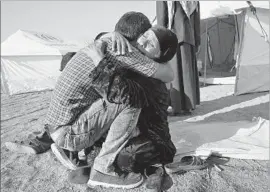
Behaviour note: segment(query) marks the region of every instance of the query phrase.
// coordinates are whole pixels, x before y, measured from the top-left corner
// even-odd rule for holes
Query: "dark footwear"
[[[186,156],[182,158],[181,158],[179,162],[175,162],[165,165],[165,169],[167,173],[175,173],[180,171],[184,172],[194,170],[199,170],[207,167],[208,165],[208,163],[200,158],[196,156]]]
[[[170,189],[173,185],[173,181],[170,175],[169,175],[165,172],[162,183],[161,187],[161,191],[166,191]]]
[[[71,171],[68,175],[68,181],[73,184],[86,184],[88,182],[90,175],[91,168],[90,167],[88,168],[79,169]]]
[[[162,166],[158,167],[151,166],[146,169],[145,170],[145,176],[147,177],[146,186],[148,192],[160,192],[162,191],[161,187],[163,182],[165,170],[164,169]]]
[[[43,153],[49,150],[51,145],[53,142],[53,141],[46,132],[43,132],[43,134],[36,136],[38,135],[31,135],[28,139],[24,141],[6,142],[5,144],[8,149],[14,152],[20,153],[33,154],[38,154]]]
[[[78,169],[90,167],[90,165],[88,165],[86,161],[83,161],[79,160],[78,153],[79,152],[73,152],[63,149],[59,147],[55,144],[52,144],[51,147],[52,151],[56,156],[59,161],[67,168],[72,170],[76,170]]]
[[[105,174],[102,173],[93,169],[91,171],[90,178],[87,184],[88,184],[89,187],[99,186],[108,187],[120,188],[127,189],[131,189],[137,187],[142,184],[143,180],[143,178],[141,174],[130,173],[124,174],[117,176],[113,176]]]

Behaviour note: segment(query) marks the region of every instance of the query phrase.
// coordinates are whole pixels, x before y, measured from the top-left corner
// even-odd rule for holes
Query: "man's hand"
[[[107,46],[106,42],[105,42],[101,40],[96,40],[85,48],[84,51],[93,61],[96,67],[105,56],[106,44]]]
[[[132,52],[132,49],[130,44],[127,39],[124,38],[121,34],[117,32],[113,32],[112,35],[112,47],[113,51],[117,52],[117,54],[121,54],[124,55],[124,53],[125,55],[127,48],[129,52]]]
[[[126,52],[127,49],[129,52],[132,52],[132,49],[130,44],[126,38],[119,33],[117,32],[110,32],[112,33],[108,33],[102,36],[102,38],[108,38],[108,37],[112,39],[112,51],[117,52],[117,55],[124,55]]]

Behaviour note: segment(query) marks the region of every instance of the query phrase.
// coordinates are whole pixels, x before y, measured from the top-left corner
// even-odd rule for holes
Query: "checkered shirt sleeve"
[[[107,49],[106,57],[108,61],[108,62],[112,62],[118,65],[132,69],[144,75],[149,77],[153,76],[156,72],[158,68],[159,63],[156,62],[150,59],[146,56],[139,52],[140,51],[133,47],[132,48],[132,52],[128,52],[124,55],[116,55],[116,53],[112,51],[112,44],[110,40],[106,38],[101,40],[108,42],[106,43],[108,44]]]
[[[65,68],[59,78],[57,82],[51,98],[51,102],[47,113],[46,124],[48,124],[56,126],[72,124],[82,112],[88,108],[92,103],[100,97],[100,96],[93,87],[92,89],[90,80],[88,76],[95,66],[93,63],[91,58],[81,50],[74,55],[74,56],[67,64]]]

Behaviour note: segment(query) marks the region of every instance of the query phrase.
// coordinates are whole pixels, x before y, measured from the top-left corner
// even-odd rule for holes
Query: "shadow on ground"
[[[235,96],[233,95],[209,101],[201,102],[201,103],[194,111],[193,110],[191,115],[185,116],[173,116],[169,117],[169,122],[182,121],[195,116],[202,115],[218,110],[234,105],[254,99],[269,94],[268,92],[263,92],[265,93],[260,93],[248,94],[239,96]],[[269,119],[269,102],[267,103],[259,104],[255,104],[254,106],[237,109],[232,112],[228,112],[228,121],[231,121],[232,118],[235,118],[234,120],[238,120],[236,119],[235,114],[237,114],[237,117],[240,118],[239,120],[251,120],[253,116],[258,116],[262,117],[266,119]],[[216,119],[209,116],[208,120],[220,120],[220,118]],[[225,114],[221,114],[213,115],[217,117],[219,116],[223,116]]]

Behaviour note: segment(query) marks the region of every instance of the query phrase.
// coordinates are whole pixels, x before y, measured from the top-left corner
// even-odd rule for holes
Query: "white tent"
[[[56,81],[61,72],[59,71],[62,58],[62,56],[68,52],[76,52],[82,47],[79,44],[66,42],[59,38],[43,33],[21,30],[19,30],[5,40],[1,45],[1,93],[11,94],[9,95],[28,92],[40,91],[54,88]]]
[[[174,158],[174,163],[177,163],[183,156],[190,155],[195,155],[204,157],[208,157],[212,154],[225,157],[241,159],[269,160],[269,120],[258,117],[251,121],[220,122],[193,122],[191,123],[180,121],[170,123],[170,130],[173,141],[177,150],[176,154]]]
[[[201,36],[202,42],[201,51],[198,58],[203,61],[205,65],[203,82],[215,84],[231,83],[235,84],[235,95],[256,92],[269,91],[269,19],[269,1],[252,1],[253,6],[256,8],[256,15],[251,11],[246,1],[200,1],[201,7]],[[236,73],[234,77],[214,78],[206,78],[206,67],[212,65],[220,65],[224,64],[229,65],[235,65],[236,69]]]

